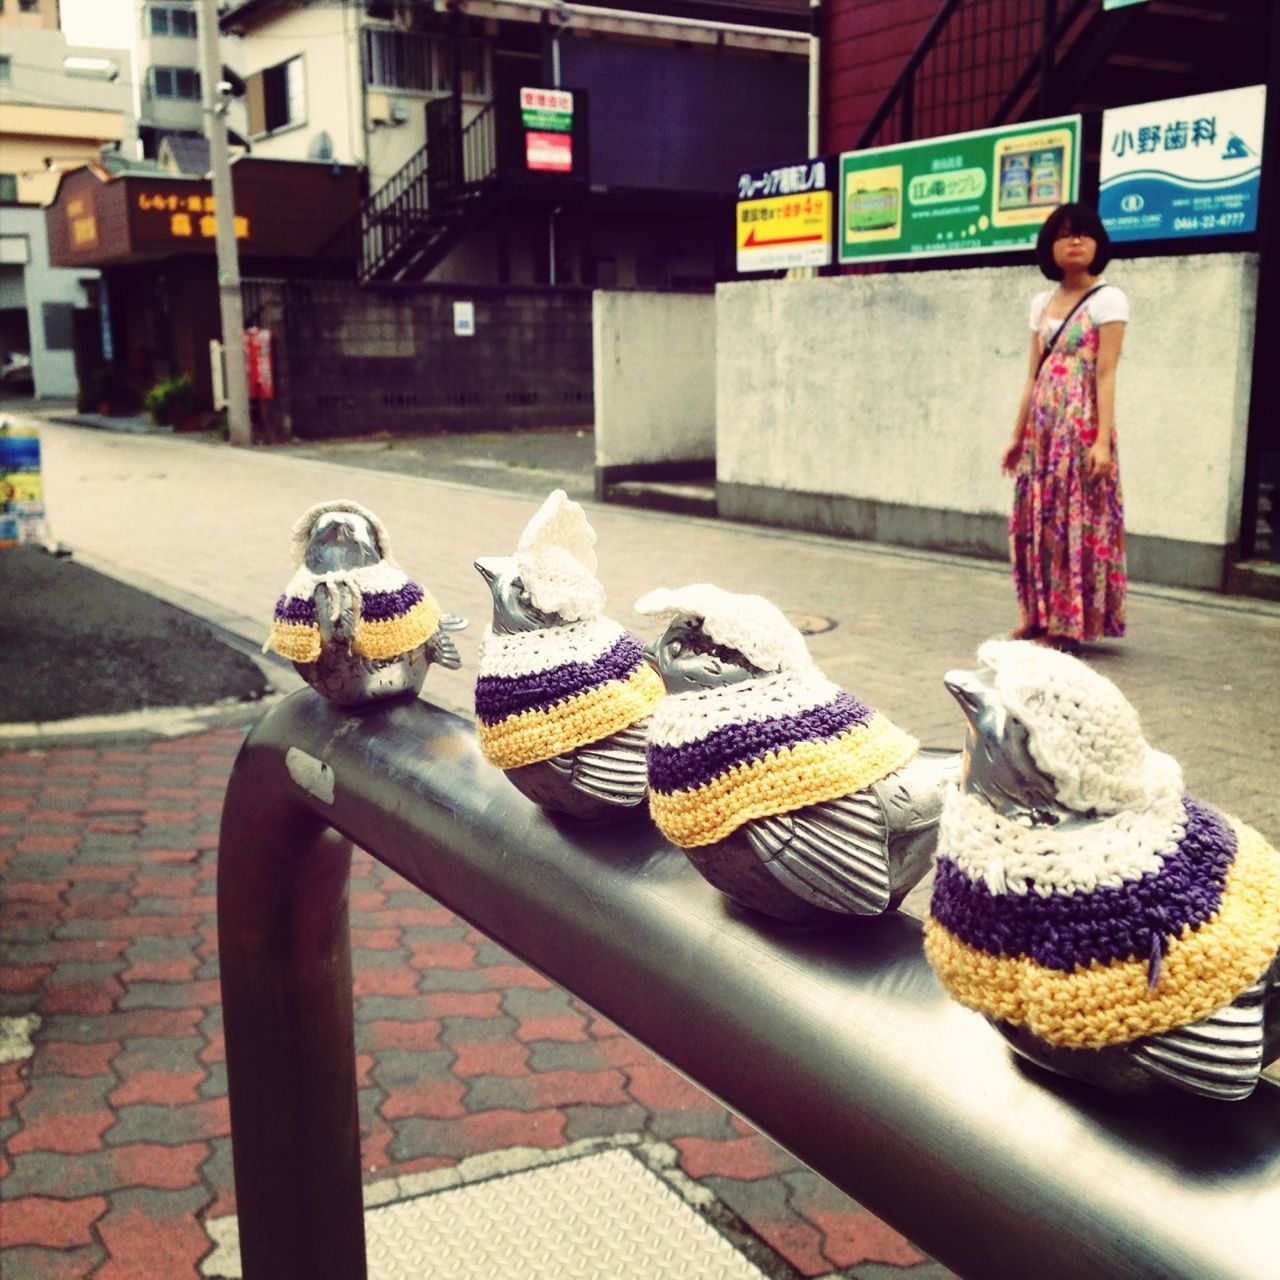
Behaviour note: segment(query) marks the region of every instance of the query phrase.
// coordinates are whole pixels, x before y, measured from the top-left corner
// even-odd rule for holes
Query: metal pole
[[[199,23],[202,91],[207,135],[210,146],[216,239],[216,258],[222,338],[225,356],[229,440],[235,446],[249,446],[252,440],[244,349],[244,326],[226,117],[227,97],[220,89],[222,79],[216,0],[201,0]]]

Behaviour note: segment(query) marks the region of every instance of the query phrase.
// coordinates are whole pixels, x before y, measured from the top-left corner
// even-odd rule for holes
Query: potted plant
[[[203,414],[199,396],[190,378],[184,374],[161,380],[146,393],[145,405],[156,424],[172,426],[177,430],[194,430],[203,425]]]

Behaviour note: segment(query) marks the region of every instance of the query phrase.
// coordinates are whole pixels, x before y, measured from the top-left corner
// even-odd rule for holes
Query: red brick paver
[[[37,1017],[31,1057],[0,1067],[0,1174],[5,1224],[0,1273],[35,1280],[195,1280],[211,1246],[203,1221],[234,1211],[218,985],[214,878],[221,797],[243,733],[225,729],[175,741],[0,753],[0,1014]],[[890,1229],[793,1162],[632,1041],[370,858],[358,853],[353,866],[351,906],[364,1171],[369,1181],[445,1167],[469,1156],[514,1146],[553,1148],[584,1137],[626,1132],[674,1144],[684,1173],[703,1182],[778,1255],[777,1276],[884,1276],[888,1266],[915,1280],[938,1280],[946,1274]]]

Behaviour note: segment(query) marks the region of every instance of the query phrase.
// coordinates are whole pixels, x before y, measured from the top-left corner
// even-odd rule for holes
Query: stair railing
[[[456,116],[449,112],[429,136],[427,142],[384,185],[367,200],[361,210],[361,246],[359,278],[364,283],[374,277],[430,219],[433,203],[437,205],[463,188],[488,180],[496,171],[496,150],[494,140],[494,109],[492,101],[462,130],[459,144]],[[462,169],[459,175],[455,158],[460,153]]]
[[[1017,109],[1028,103],[1028,93],[1037,80],[1040,107],[1047,108],[1053,70],[1069,36],[1087,11],[1097,7],[1097,0],[1073,0],[1060,15],[1058,0],[1004,0],[998,7],[989,0],[944,0],[927,30],[857,141],[856,150],[1005,123]]]

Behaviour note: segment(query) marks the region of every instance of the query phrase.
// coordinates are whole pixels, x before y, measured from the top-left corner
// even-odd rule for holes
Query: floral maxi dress
[[[1118,473],[1118,452],[1113,438],[1116,469],[1111,479],[1088,481],[1086,460],[1099,428],[1095,374],[1100,334],[1085,306],[1073,318],[1036,378],[1015,479],[1015,495],[1009,526],[1012,573],[1024,621],[1050,634],[1084,641],[1125,635],[1126,567],[1122,493]],[[1058,327],[1058,322],[1041,319],[1041,340],[1048,342]]]

